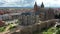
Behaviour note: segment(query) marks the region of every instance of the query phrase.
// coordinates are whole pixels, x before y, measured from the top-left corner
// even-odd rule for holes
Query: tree
[[[58,30],[56,34],[60,34],[60,30]]]

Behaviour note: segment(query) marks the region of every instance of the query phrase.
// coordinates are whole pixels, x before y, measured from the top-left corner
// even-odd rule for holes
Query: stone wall
[[[21,30],[21,34],[33,34],[33,32],[40,30],[38,31],[42,31],[44,29],[48,28],[55,25],[56,23],[56,21],[54,20],[49,21],[47,22],[48,21],[40,23],[37,24],[37,23],[31,26],[27,26],[23,29]]]
[[[20,34],[33,34],[33,32],[39,31],[43,31],[41,30],[46,29],[55,25],[58,20],[47,20],[49,21],[39,22],[41,23],[36,23],[32,25],[28,26],[24,26],[20,31]]]

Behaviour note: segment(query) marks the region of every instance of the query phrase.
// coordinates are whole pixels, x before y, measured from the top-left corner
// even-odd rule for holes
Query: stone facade
[[[39,16],[37,15],[30,15],[24,16],[26,15],[20,15],[19,20],[20,21],[20,25],[32,25],[39,22]]]

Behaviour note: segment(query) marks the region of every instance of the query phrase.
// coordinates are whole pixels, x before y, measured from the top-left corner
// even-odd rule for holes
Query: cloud
[[[60,0],[35,0],[39,6],[40,4],[41,6],[42,1],[44,3],[45,7],[60,7]]]
[[[40,6],[42,2],[44,3],[45,7],[60,7],[60,0],[0,0],[0,7],[30,7],[34,6],[34,2],[36,1],[39,6]]]
[[[0,0],[0,4],[1,6],[0,7],[25,7],[30,6],[28,7],[33,6],[34,0]]]

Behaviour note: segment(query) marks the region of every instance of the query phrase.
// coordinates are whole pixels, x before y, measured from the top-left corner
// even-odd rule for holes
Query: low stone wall
[[[23,27],[20,31],[20,34],[33,34],[33,32],[38,31],[43,31],[41,30],[46,29],[55,25],[58,20],[48,20],[50,21],[46,21],[39,23],[38,23],[28,26]]]
[[[56,21],[54,20],[49,21],[48,22],[46,21],[41,23],[37,23],[31,26],[27,26],[25,27],[21,30],[21,34],[33,34],[34,31],[38,31],[39,30],[40,31],[47,28],[55,25],[56,23]]]

